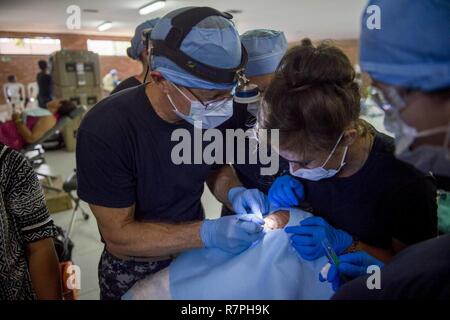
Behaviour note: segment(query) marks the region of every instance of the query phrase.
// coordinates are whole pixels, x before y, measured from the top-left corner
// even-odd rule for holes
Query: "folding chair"
[[[70,237],[73,231],[74,225],[77,215],[78,210],[79,208],[81,212],[84,219],[84,220],[88,220],[89,216],[87,212],[80,206],[80,198],[76,195],[73,194],[74,191],[76,194],[77,188],[77,184],[76,169],[75,171],[71,176],[67,178],[63,185],[63,189],[70,197],[75,204],[72,214],[71,221],[67,233],[68,231],[68,237]]]

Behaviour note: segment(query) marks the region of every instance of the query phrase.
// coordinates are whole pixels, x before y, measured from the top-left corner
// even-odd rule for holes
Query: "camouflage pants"
[[[166,268],[170,264],[172,260],[166,260],[154,262],[142,262],[130,260],[122,260],[112,255],[108,252],[104,250],[101,256],[99,264],[98,273],[100,292],[100,300],[119,300],[137,281],[142,279],[149,275],[157,272],[162,269]]]

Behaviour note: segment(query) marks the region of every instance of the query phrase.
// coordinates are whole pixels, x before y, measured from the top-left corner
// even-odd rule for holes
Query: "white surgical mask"
[[[415,128],[410,126],[404,122],[398,113],[388,113],[385,115],[384,124],[386,129],[394,134],[395,142],[395,151],[396,157],[408,150],[416,138],[431,136],[437,134],[450,131],[449,127],[445,126],[419,131]]]
[[[313,181],[317,181],[335,176],[342,168],[346,164],[345,161],[346,155],[348,150],[348,146],[346,146],[339,167],[335,169],[325,169],[324,167],[328,162],[334,153],[342,138],[344,134],[341,134],[339,138],[328,157],[322,165],[322,166],[310,169],[306,168],[301,168],[294,171],[292,167],[292,163],[290,163],[290,171],[291,175],[301,178]]]
[[[450,152],[449,148],[450,140],[450,123],[448,127],[439,127],[418,132],[413,128],[409,130],[410,134],[405,137],[405,135],[398,140],[396,134],[396,153],[397,158],[414,166],[418,169],[425,173],[431,172],[435,175],[446,176],[450,177]],[[409,147],[416,137],[423,137],[437,134],[443,132],[447,132],[447,135],[442,146],[426,145],[422,145],[417,147],[412,150]],[[403,144],[401,148],[397,148],[397,146],[400,146],[397,141],[402,141],[406,146],[406,142],[411,141],[411,143],[405,148]],[[404,126],[408,126],[405,123]]]
[[[395,88],[389,86],[385,92],[389,96],[391,103],[387,100],[382,92],[378,89],[372,87],[372,93],[378,106],[385,112],[384,124],[386,129],[394,134],[395,140],[395,154],[397,158],[414,166],[425,173],[431,172],[436,175],[450,176],[450,152],[449,148],[450,140],[450,125],[438,127],[420,131],[404,122],[400,115],[400,110],[406,107],[406,102]],[[448,132],[443,146],[422,145],[410,150],[410,147],[416,138],[431,136],[444,132]]]
[[[217,127],[229,119],[233,114],[233,99],[225,99],[218,101],[206,102],[204,106],[200,101],[193,101],[187,97],[183,91],[178,88],[174,83],[173,85],[190,103],[190,111],[188,116],[178,110],[169,94],[167,96],[177,116],[198,128],[203,129],[208,129]]]

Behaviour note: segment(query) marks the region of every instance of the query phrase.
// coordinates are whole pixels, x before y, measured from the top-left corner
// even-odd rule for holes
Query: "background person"
[[[230,191],[228,195],[230,199],[236,198],[235,202],[232,210],[223,205],[221,215],[225,215],[251,213],[255,213],[252,207],[268,207],[269,203],[265,195],[274,179],[275,176],[288,169],[288,163],[281,158],[278,159],[278,173],[274,175],[261,175],[261,170],[265,165],[261,164],[259,157],[256,159],[256,163],[250,163],[251,155],[259,153],[254,148],[253,137],[245,138],[245,146],[238,149],[240,146],[235,147],[235,156],[244,153],[245,157],[244,163],[234,162],[233,167],[234,171],[242,185]],[[259,90],[262,97],[267,86],[270,82],[277,67],[279,62],[287,49],[287,41],[283,32],[273,30],[261,29],[247,31],[240,36],[242,43],[246,50],[248,55],[248,60],[245,70],[245,75],[250,81],[250,83],[258,85]],[[260,101],[257,102],[248,104],[239,104],[235,102],[237,108],[245,108],[247,111],[246,119],[242,128],[245,132],[255,126],[256,118],[260,105]],[[258,205],[243,206],[241,202],[251,203],[256,196],[261,200]],[[235,195],[244,195],[246,196],[235,197]],[[269,151],[271,156],[272,150]]]
[[[143,41],[143,31],[147,29],[153,29],[156,24],[159,20],[159,18],[154,19],[146,21],[136,27],[135,33],[131,41],[131,46],[127,50],[127,55],[131,58],[140,62],[142,66],[142,70],[140,74],[132,76],[122,81],[112,90],[111,94],[113,94],[127,88],[137,86],[143,83],[146,75],[147,75],[147,81],[151,80],[150,75],[149,77],[148,49],[145,45],[145,41]]]
[[[111,69],[102,79],[102,85],[104,90],[109,94],[116,88],[120,81],[119,80],[118,73],[116,69]]]
[[[439,187],[449,191],[450,166],[450,42],[442,40],[442,30],[450,30],[450,6],[448,2],[434,0],[423,2],[372,0],[367,5],[378,5],[383,15],[383,28],[374,32],[366,28],[367,14],[362,15],[362,30],[360,42],[360,63],[363,70],[369,74],[376,89],[377,103],[386,113],[385,123],[387,128],[394,133],[397,157],[425,172],[431,172],[437,178]],[[362,252],[339,257],[346,263],[339,266],[339,272],[353,278],[364,275],[344,285],[332,299],[450,299],[450,235],[445,235],[410,247],[399,254],[381,269],[381,290],[368,290],[366,283],[368,278],[367,267],[381,262]],[[336,268],[329,280],[336,287],[341,285]],[[404,11],[405,6],[408,6],[408,17],[404,19],[397,19]],[[420,28],[416,21],[420,17]],[[423,198],[424,194],[416,196]],[[414,28],[414,35],[410,34]]]
[[[33,143],[37,141],[48,131],[55,126],[59,118],[70,114],[76,107],[71,101],[55,99],[46,103],[46,108],[38,108],[28,109],[21,113],[14,113],[11,120],[4,123],[0,123],[0,142],[16,150],[21,150],[24,146],[24,145]]]
[[[288,47],[287,41],[283,32],[279,31],[264,29],[257,29],[248,31],[241,35],[241,40],[249,56],[245,71],[245,76],[249,79],[251,83],[258,85],[262,98],[266,89],[273,77],[277,67],[280,61],[286,52]],[[260,172],[262,165],[259,163],[251,165],[248,161],[244,164],[234,164],[233,166],[239,179],[245,188],[251,189],[256,188],[267,194],[270,185],[275,177],[272,176],[261,176]],[[256,117],[260,107],[260,102],[247,104],[247,109],[249,116],[246,123],[247,127],[242,129],[246,130],[250,127],[253,127],[256,122]],[[288,169],[288,163],[281,158],[279,159],[280,173]],[[247,155],[253,152],[247,144],[248,149],[246,151]]]
[[[41,108],[46,108],[47,103],[53,99],[52,90],[52,78],[50,74],[48,74],[48,63],[44,60],[38,60],[38,64],[40,71],[36,76],[36,81],[38,85],[38,103]]]
[[[0,143],[0,224],[2,228],[0,235],[0,300],[58,299],[62,299],[62,291],[59,264],[52,238],[56,236],[57,232],[46,207],[43,193],[36,175],[24,156]]]

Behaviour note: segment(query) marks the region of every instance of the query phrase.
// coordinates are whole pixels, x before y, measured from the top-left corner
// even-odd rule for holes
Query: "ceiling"
[[[232,10],[242,10],[242,13],[236,14],[234,20],[240,33],[253,28],[266,28],[284,31],[289,41],[296,41],[307,36],[313,39],[346,39],[357,38],[359,34],[359,19],[367,0],[167,0],[166,8],[145,16],[139,15],[138,9],[153,0],[14,0],[10,1],[0,0],[0,31],[17,31],[47,33],[71,33],[94,34],[121,36],[131,36],[136,25],[145,20],[160,16],[179,7],[190,6],[209,6],[223,11]],[[83,10],[98,10],[98,12],[81,12],[81,30],[69,30],[66,26],[66,20],[69,16],[66,12],[67,7],[73,4],[77,5]],[[110,20],[113,24],[112,28],[102,33],[98,31],[96,27],[103,22]]]

